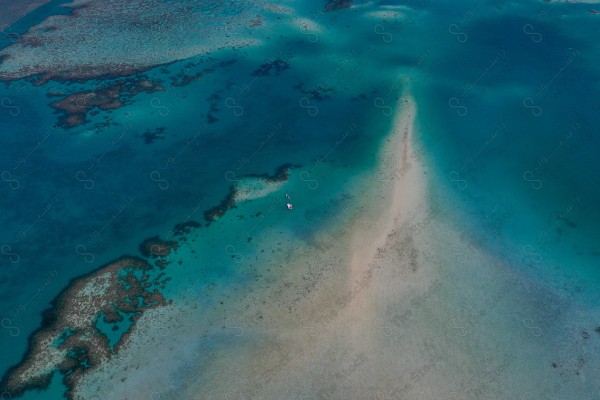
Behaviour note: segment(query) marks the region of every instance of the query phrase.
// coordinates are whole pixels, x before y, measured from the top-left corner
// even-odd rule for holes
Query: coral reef
[[[167,2],[159,0],[134,0],[122,2],[114,2],[106,0],[76,0],[68,6],[73,10],[67,15],[52,15],[20,36],[20,40],[5,48],[0,50],[0,80],[16,80],[28,77],[38,77],[40,84],[51,80],[83,80],[122,77],[194,57],[207,54],[220,49],[236,49],[258,44],[257,40],[244,32],[247,27],[254,26],[254,30],[260,29],[256,15],[264,16],[270,12],[268,3],[236,0],[224,2],[214,0],[198,2]]]
[[[236,208],[236,204],[235,200],[236,196],[236,191],[235,186],[231,185],[228,195],[220,202],[220,204],[204,212],[204,217],[208,225],[225,215],[226,212],[231,209]]]
[[[209,225],[226,214],[225,213],[231,209],[236,208],[236,203],[238,200],[252,198],[254,196],[249,196],[245,193],[241,193],[238,185],[232,185],[226,197],[216,206],[204,212],[204,216],[208,226]],[[240,182],[245,180],[252,179],[263,181],[263,183],[281,183],[287,181],[289,177],[289,171],[294,168],[298,168],[301,166],[293,164],[287,163],[278,167],[272,175],[266,174],[251,174],[239,177]]]
[[[150,93],[163,90],[159,82],[146,80],[134,77],[129,79],[120,79],[112,83],[92,91],[84,91],[71,94],[61,100],[53,102],[51,106],[62,114],[58,121],[58,125],[64,128],[70,128],[87,123],[87,115],[94,115],[100,111],[105,111],[117,109],[129,103],[132,97],[140,93]],[[60,95],[51,91],[50,96]]]
[[[163,240],[157,235],[143,241],[138,248],[145,258],[124,256],[86,275],[75,279],[55,298],[50,309],[45,312],[42,327],[30,336],[28,350],[21,362],[9,370],[0,382],[0,392],[13,398],[21,395],[27,390],[47,387],[54,373],[60,372],[67,389],[66,398],[72,399],[74,389],[81,378],[116,354],[135,331],[136,321],[148,310],[170,304],[161,292],[171,279],[166,273],[165,267],[172,262],[167,257],[179,248],[179,241]],[[240,178],[270,184],[277,184],[287,181],[290,169],[300,167],[292,164],[284,164],[277,168],[273,174],[249,175]],[[204,216],[209,224],[221,217],[229,210],[236,207],[237,188],[232,186],[228,194],[219,205],[206,211]],[[176,224],[171,234],[179,240],[185,240],[185,235],[202,225],[192,220]]]
[[[275,60],[265,63],[260,66],[250,74],[255,77],[268,76],[273,71],[276,76],[280,75],[284,71],[290,68],[289,63],[281,59],[275,59]]]
[[[28,350],[21,362],[9,370],[0,383],[0,392],[15,397],[32,388],[43,388],[48,385],[53,373],[60,371],[63,375],[63,380],[68,389],[66,398],[71,398],[72,390],[82,376],[110,358],[125,342],[134,329],[135,323],[146,310],[166,305],[167,301],[157,287],[164,287],[167,280],[159,276],[149,283],[152,273],[157,269],[141,258],[125,256],[114,261],[85,276],[73,280],[57,297],[52,304],[52,308],[45,312],[42,327],[30,336]],[[101,317],[107,325],[121,321],[127,316],[132,325],[121,335],[115,346],[110,347],[108,337],[96,327],[96,321]]]
[[[136,137],[140,137],[143,138],[145,143],[147,144],[151,144],[155,141],[159,139],[164,139],[164,133],[167,129],[164,127],[160,127],[158,128],[144,131],[144,133],[140,135],[136,135]]]
[[[195,221],[190,220],[185,222],[176,224],[173,230],[173,235],[176,236],[183,236],[190,233],[192,230],[201,226],[201,224]]]
[[[350,8],[353,2],[353,0],[328,0],[324,8],[324,11],[333,11],[345,8]]]
[[[278,167],[272,175],[266,174],[250,174],[243,177],[252,177],[264,179],[266,181],[275,183],[280,182],[284,182],[288,180],[289,176],[289,171],[292,169],[296,169],[301,167],[295,164],[287,163]]]
[[[331,96],[329,94],[335,91],[335,89],[326,87],[322,85],[319,85],[314,88],[310,90],[305,90],[302,83],[301,83],[294,86],[294,88],[298,90],[302,93],[315,100],[320,102],[326,100],[331,100]]]
[[[140,251],[144,257],[151,258],[164,257],[169,256],[172,250],[176,250],[179,246],[176,241],[165,241],[161,240],[158,236],[154,236],[145,240],[141,243],[139,247]]]

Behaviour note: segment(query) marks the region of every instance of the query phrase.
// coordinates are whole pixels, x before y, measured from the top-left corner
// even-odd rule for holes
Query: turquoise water
[[[348,190],[354,176],[373,169],[381,140],[388,134],[398,98],[406,88],[415,96],[419,111],[419,142],[432,173],[432,200],[454,226],[529,278],[561,293],[581,310],[588,310],[590,323],[600,325],[597,315],[600,280],[600,243],[598,236],[600,187],[599,88],[598,16],[587,13],[590,5],[558,4],[533,1],[507,5],[470,1],[449,5],[426,1],[381,1],[354,8],[322,13],[323,4],[284,4],[322,25],[319,29],[295,27],[286,15],[264,21],[258,46],[221,50],[140,72],[145,79],[158,81],[165,90],[134,95],[124,107],[88,116],[88,123],[69,129],[56,126],[59,116],[49,105],[61,97],[48,97],[49,92],[69,94],[117,83],[118,77],[84,81],[51,81],[39,87],[23,80],[1,84],[0,130],[3,139],[2,160],[0,304],[2,318],[0,372],[18,363],[27,350],[27,337],[41,325],[42,313],[72,278],[85,275],[124,254],[138,255],[139,242],[157,234],[166,239],[175,224],[193,219],[204,224],[203,213],[223,201],[233,183],[245,175],[271,174],[286,163],[298,165],[274,208],[270,197],[238,205],[220,222],[194,230],[172,261],[182,260],[182,270],[168,269],[173,278],[164,295],[174,299],[210,282],[221,292],[250,283],[262,265],[250,262],[264,252],[286,252],[285,241],[278,245],[260,243],[261,232],[278,227],[286,237],[309,241],[339,215],[333,209],[346,198],[361,198]],[[13,30],[20,33],[60,10],[54,1],[17,23]],[[63,390],[56,374],[49,392],[28,392],[24,398],[59,398]],[[283,194],[287,191],[298,204],[311,204],[298,213],[287,214]],[[382,10],[402,12],[391,18],[381,19],[363,14]],[[177,85],[182,73],[202,75],[185,86]],[[143,139],[146,132],[162,132],[149,144]],[[217,295],[202,297],[203,305],[217,303]],[[238,273],[239,263],[250,265],[245,273]],[[0,38],[2,48],[13,43]]]
[[[132,325],[131,316],[123,313],[119,313],[123,319],[121,321],[114,323],[109,323],[105,322],[102,314],[96,321],[96,326],[99,332],[100,332],[106,336],[109,342],[109,348],[114,349],[116,345],[119,341],[124,333],[128,331]]]
[[[588,6],[536,5],[518,15],[512,12],[478,10],[477,17],[470,17],[460,26],[467,39],[463,44],[457,35],[446,35],[444,49],[429,72],[427,82],[419,87],[417,97],[428,119],[422,122],[425,141],[438,168],[439,176],[453,195],[464,205],[476,225],[484,221],[486,241],[492,248],[505,246],[503,254],[536,276],[560,288],[566,276],[576,277],[591,285],[587,300],[594,301],[600,270],[597,230],[600,214],[596,204],[599,195],[597,154],[600,143],[596,131],[598,124],[598,71],[596,67],[599,54],[597,48],[589,43],[589,33],[597,29],[597,21],[587,14]],[[536,35],[529,32],[533,25]],[[453,18],[460,19],[460,12]]]

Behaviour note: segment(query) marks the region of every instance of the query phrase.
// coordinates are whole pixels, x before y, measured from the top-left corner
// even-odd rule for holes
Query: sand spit
[[[195,288],[171,306],[149,311],[138,320],[138,329],[119,353],[80,386],[75,398],[90,398],[99,393],[106,397],[128,399],[140,398],[365,399],[461,399],[508,398],[525,393],[549,394],[550,387],[560,397],[576,386],[564,383],[579,377],[553,367],[550,339],[528,325],[544,307],[540,301],[550,304],[556,300],[477,247],[469,238],[454,230],[428,199],[428,171],[416,149],[414,120],[418,108],[409,96],[401,100],[392,131],[380,155],[380,167],[357,183],[358,203],[344,211],[348,217],[343,225],[328,231],[304,246],[299,242],[296,251],[283,257],[284,269],[277,269],[272,278],[251,287],[242,286],[224,302],[208,300],[211,288]],[[585,375],[591,367],[584,367],[577,372]]]

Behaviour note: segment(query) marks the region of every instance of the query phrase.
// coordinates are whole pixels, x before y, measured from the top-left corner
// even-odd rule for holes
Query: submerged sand
[[[552,347],[549,322],[539,329],[544,304],[558,301],[480,249],[469,237],[455,231],[429,199],[428,170],[416,148],[415,118],[417,110],[414,100],[406,96],[400,103],[392,131],[381,152],[379,166],[375,173],[359,178],[360,201],[342,212],[348,215],[345,223],[285,257],[286,268],[267,283],[240,292],[239,297],[218,307],[197,300],[198,294],[191,291],[186,302],[148,312],[138,321],[138,330],[117,356],[88,378],[75,395],[86,399],[100,392],[104,397],[127,399],[141,398],[308,399],[461,399],[506,398],[519,394],[526,399],[574,391],[573,381],[591,372],[582,368],[574,379],[565,367],[576,348],[563,342],[564,351],[546,354]],[[561,368],[550,367],[555,360]]]

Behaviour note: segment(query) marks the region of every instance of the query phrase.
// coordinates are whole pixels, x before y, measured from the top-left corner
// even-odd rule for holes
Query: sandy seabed
[[[559,398],[586,388],[591,373],[584,368],[576,375],[567,367],[573,347],[548,334],[552,324],[561,324],[559,319],[540,328],[536,325],[547,304],[556,304],[557,299],[481,249],[466,235],[456,231],[429,199],[429,175],[415,139],[416,104],[410,96],[401,99],[392,131],[381,151],[377,174],[361,177],[360,205],[347,211],[351,216],[346,223],[287,256],[285,270],[268,283],[241,293],[238,299],[219,307],[199,306],[191,293],[187,302],[149,311],[138,322],[137,330],[117,356],[86,378],[76,392],[76,398],[103,398],[210,399],[463,399],[504,398],[535,399],[550,395]],[[550,351],[561,341],[564,350]]]

